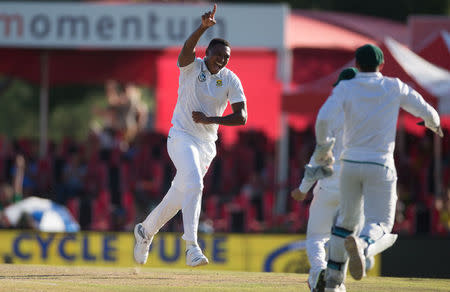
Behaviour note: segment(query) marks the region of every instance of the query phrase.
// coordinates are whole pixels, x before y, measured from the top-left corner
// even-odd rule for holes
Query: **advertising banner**
[[[30,47],[69,48],[78,47],[101,48],[162,48],[174,46],[182,46],[187,37],[199,26],[202,14],[213,9],[211,4],[157,4],[151,3],[133,4],[65,3],[35,2],[5,2],[0,4],[0,46],[7,47]],[[285,18],[288,13],[288,6],[284,4],[219,4],[216,15],[217,24],[207,31],[198,44],[205,45],[214,37],[221,37],[229,40],[233,47],[255,47],[282,48],[284,43]]]
[[[6,263],[30,264],[71,265],[127,266],[136,266],[133,259],[134,237],[133,233],[114,233],[84,232],[67,234],[61,233],[42,233],[30,231],[0,231],[0,248],[1,262]],[[230,234],[199,234],[199,243],[211,264],[201,268],[211,270],[225,270],[263,272],[284,272],[307,273],[309,269],[309,265],[305,250],[305,235]],[[174,233],[159,233],[152,243],[146,267],[177,268],[186,268],[185,261],[185,246],[180,234]],[[378,265],[370,274],[379,274]]]
[[[9,262],[23,264],[81,265],[120,266],[134,266],[133,254],[134,238],[133,233],[101,233],[93,232],[67,233],[43,233],[28,231],[0,231],[0,253],[3,262]],[[205,269],[251,271],[271,271],[284,272],[307,271],[308,267],[305,250],[302,250],[304,236],[290,235],[249,235],[215,234],[213,235],[199,235],[199,243],[211,262]],[[180,234],[172,233],[160,233],[154,238],[146,267],[166,267],[185,268],[185,246]]]

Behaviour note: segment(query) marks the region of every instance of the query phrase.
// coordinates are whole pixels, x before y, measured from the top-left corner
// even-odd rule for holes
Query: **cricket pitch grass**
[[[148,267],[131,267],[127,268],[64,266],[45,266],[0,264],[0,291],[113,291],[223,291],[309,291],[306,283],[307,275],[290,273],[267,273],[245,272],[215,271],[198,269],[159,269]],[[368,277],[356,282],[348,277],[346,285],[348,291],[368,292],[399,291],[450,291],[450,279],[389,278],[385,277]]]

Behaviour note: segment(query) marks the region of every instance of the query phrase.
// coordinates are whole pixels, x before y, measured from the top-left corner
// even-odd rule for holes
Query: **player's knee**
[[[202,192],[203,188],[203,179],[198,172],[192,172],[187,175],[180,175],[176,177],[172,183],[173,186],[180,191],[184,193],[198,193]]]
[[[358,225],[360,222],[360,218],[359,214],[346,214],[344,217],[344,219],[340,225],[340,226],[350,230],[355,230]]]
[[[189,176],[187,181],[185,187],[186,192],[193,193],[201,193],[203,189],[204,185],[203,184],[203,180],[201,176],[197,173],[192,173]]]
[[[197,193],[201,193],[203,190],[203,183],[199,182],[193,182],[186,186],[186,192],[197,194]]]

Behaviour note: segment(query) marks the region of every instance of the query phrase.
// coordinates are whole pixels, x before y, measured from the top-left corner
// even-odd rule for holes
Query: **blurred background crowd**
[[[5,136],[0,137],[0,210],[15,202],[32,195],[49,199],[66,206],[80,225],[82,230],[117,231],[129,231],[149,213],[159,202],[169,187],[175,171],[166,151],[166,135],[152,131],[148,105],[142,98],[141,89],[133,84],[125,84],[109,79],[104,86],[105,101],[102,106],[95,105],[91,110],[92,118],[97,121],[92,124],[88,135],[83,141],[67,137],[58,142],[50,142],[47,156],[40,157],[38,151],[38,140],[31,138],[10,139]],[[309,160],[314,148],[314,133],[311,126],[302,131],[297,131],[291,128],[289,132],[289,179],[281,187],[275,177],[277,145],[262,132],[254,131],[241,131],[235,144],[225,145],[220,138],[217,142],[217,155],[206,174],[200,230],[204,232],[251,232],[296,233],[305,231],[312,194],[304,201],[299,203],[289,198],[284,206],[285,212],[275,212],[276,194],[280,187],[290,189],[297,187],[303,174],[303,167]],[[442,162],[444,196],[436,196],[434,189],[433,162],[433,138],[430,131],[420,135],[400,128],[398,136],[405,140],[396,147],[396,160],[398,172],[398,201],[394,232],[408,235],[421,234],[448,235],[450,230],[450,151],[443,151]],[[164,231],[182,231],[181,215],[177,215],[176,219],[163,228]],[[446,128],[443,149],[449,149],[450,137]],[[6,220],[1,220],[3,228],[11,227]]]

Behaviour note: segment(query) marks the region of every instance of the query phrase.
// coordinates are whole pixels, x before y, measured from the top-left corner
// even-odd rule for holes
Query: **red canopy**
[[[387,19],[350,13],[325,11],[305,10],[296,10],[296,13],[319,21],[328,23],[346,30],[359,34],[377,41],[382,42],[386,36],[388,36],[403,44],[407,44],[409,40],[409,32],[408,28],[405,24]],[[318,35],[315,37],[320,37],[325,39],[329,37],[329,35]]]
[[[425,59],[434,64],[438,66],[446,69],[450,71],[450,33],[446,31],[440,31],[435,37],[427,42],[423,47],[419,49],[418,54]]]
[[[288,19],[286,35],[287,35],[287,46],[292,49],[293,60],[292,67],[292,82],[298,84],[308,83],[330,74],[344,65],[353,58],[353,53],[356,48],[366,43],[375,42],[375,40],[362,34],[329,22],[327,19],[317,19],[316,15],[324,15],[321,13],[316,13],[312,11],[293,10]],[[336,13],[328,13],[333,15]]]
[[[413,51],[418,52],[431,40],[435,38],[439,33],[441,31],[450,31],[450,18],[446,15],[413,15],[408,17],[409,39],[409,46]]]
[[[314,119],[318,111],[323,103],[329,95],[332,89],[332,85],[337,79],[340,71],[346,67],[354,66],[354,61],[352,61],[333,73],[316,81],[287,91],[283,94],[282,105],[282,110],[287,113],[300,114]],[[418,84],[405,70],[394,57],[386,45],[383,42],[380,46],[384,53],[385,60],[385,64],[382,72],[384,76],[397,77],[414,87],[430,104],[436,106],[437,102],[436,98],[434,97]]]

